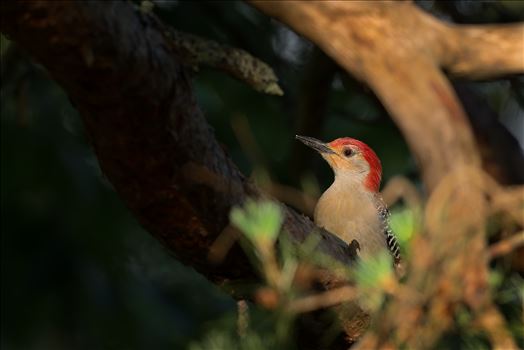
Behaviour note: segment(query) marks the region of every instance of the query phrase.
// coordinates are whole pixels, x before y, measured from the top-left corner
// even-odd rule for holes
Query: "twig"
[[[515,249],[521,246],[524,246],[524,230],[515,234],[510,237],[493,244],[488,249],[488,253],[489,259],[493,259],[497,257],[505,255],[511,252]]]
[[[279,95],[283,95],[283,91],[278,84],[278,79],[271,67],[262,61],[243,50],[223,45],[211,40],[202,38],[195,35],[182,32],[170,28],[166,34],[172,41],[175,50],[179,53],[182,60],[187,65],[195,68],[201,65],[212,67],[226,72],[236,78],[246,83],[256,90],[268,94]]]
[[[491,209],[493,213],[500,212],[504,212],[508,214],[515,222],[524,227],[524,217],[523,213],[524,203],[524,186],[516,186],[507,188],[494,194],[491,203]]]
[[[256,139],[249,122],[246,116],[242,114],[236,114],[231,117],[230,124],[236,138],[240,145],[243,152],[251,163],[254,168],[261,167],[268,170],[267,162],[264,156],[264,153],[261,149]]]
[[[304,313],[336,305],[345,302],[353,300],[357,297],[357,288],[350,286],[346,286],[328,291],[323,293],[302,298],[290,303],[287,309],[292,313]]]
[[[493,349],[500,350],[509,350],[518,349],[516,344],[507,328],[506,322],[498,310],[493,304],[489,304],[478,316],[477,321],[482,328],[487,334]]]
[[[237,303],[238,314],[237,321],[237,334],[241,337],[245,336],[249,326],[249,314],[248,305],[246,301],[247,300],[238,300]]]
[[[395,176],[388,181],[382,192],[384,200],[388,206],[392,205],[400,199],[404,199],[408,205],[412,209],[418,209],[422,208],[422,200],[421,195],[413,183],[406,178],[402,176]]]
[[[213,264],[218,264],[222,263],[225,258],[227,254],[233,246],[239,237],[239,232],[231,226],[229,225],[224,228],[224,229],[210,246],[208,254],[208,260]]]

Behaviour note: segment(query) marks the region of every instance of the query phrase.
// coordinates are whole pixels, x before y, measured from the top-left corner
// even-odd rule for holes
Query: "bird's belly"
[[[383,224],[378,214],[372,195],[344,188],[347,193],[342,191],[335,186],[332,186],[325,192],[319,200],[315,209],[315,223],[319,226],[324,228],[337,236],[349,244],[355,239],[360,247],[359,254],[362,257],[374,255],[382,250],[387,248]]]
[[[378,254],[379,252],[387,249],[385,238],[383,233],[383,229],[380,225],[364,220],[355,220],[347,221],[343,222],[326,223],[318,222],[317,224],[337,236],[348,244],[355,240],[357,241],[359,249],[358,253],[361,258],[363,258]]]

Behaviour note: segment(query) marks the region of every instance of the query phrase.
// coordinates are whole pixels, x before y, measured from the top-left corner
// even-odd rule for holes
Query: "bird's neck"
[[[367,184],[368,178],[368,174],[355,174],[337,173],[332,184],[325,193],[330,193],[345,201],[350,200],[353,198],[360,200],[368,199],[371,200],[375,197],[377,192],[371,189]]]
[[[365,177],[360,178],[355,176],[346,176],[337,174],[333,183],[323,194],[319,200],[315,212],[315,221],[319,220],[323,223],[344,220],[350,220],[356,217],[366,217],[368,212],[372,213],[376,213],[376,192],[369,190],[363,183]]]

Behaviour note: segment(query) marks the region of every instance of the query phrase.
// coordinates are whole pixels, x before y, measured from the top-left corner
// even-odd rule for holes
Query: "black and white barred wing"
[[[400,249],[397,239],[390,226],[389,217],[390,217],[390,213],[387,207],[381,198],[377,198],[378,204],[378,212],[383,225],[383,232],[385,236],[387,246],[392,255],[394,259],[395,264],[399,264],[401,260]]]

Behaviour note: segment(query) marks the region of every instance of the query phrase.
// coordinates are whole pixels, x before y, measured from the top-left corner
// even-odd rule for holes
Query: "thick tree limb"
[[[420,10],[410,2],[322,1],[300,2],[283,2],[249,1],[252,5],[269,15],[278,19],[316,44],[355,77],[364,81],[374,90],[403,132],[413,152],[419,161],[425,182],[431,190],[443,176],[458,164],[479,164],[479,156],[469,127],[463,111],[449,84],[438,69],[441,65],[447,70],[458,75],[475,78],[522,72],[524,71],[524,43],[521,39],[524,32],[524,26],[520,24],[501,26],[452,26],[444,23]],[[446,145],[450,152],[441,152],[442,145]],[[482,39],[479,34],[486,34]]]
[[[446,71],[454,76],[472,79],[487,79],[507,75],[520,73],[524,72],[524,23],[512,24],[486,25],[481,26],[467,25],[448,26],[446,36],[441,38],[448,50],[442,53],[439,59]]]
[[[341,1],[275,2],[251,0],[251,4],[263,12],[281,21],[316,44],[352,75],[368,84],[372,88],[401,130],[418,161],[427,188],[434,192],[429,200],[425,215],[425,235],[417,238],[412,247],[411,268],[406,278],[406,288],[420,296],[413,299],[413,293],[398,293],[380,314],[368,333],[358,345],[356,349],[391,348],[392,341],[410,348],[430,348],[451,325],[458,301],[467,305],[481,318],[487,309],[496,314],[499,328],[504,326],[503,319],[492,303],[487,282],[487,250],[484,231],[488,208],[485,198],[486,182],[480,167],[480,155],[467,118],[449,82],[441,71],[441,66],[452,74],[473,78],[483,78],[524,71],[523,25],[474,27],[448,25],[423,12],[410,2]],[[504,343],[510,348],[517,348],[511,338],[502,340],[493,338],[493,345]]]
[[[232,206],[243,202],[246,196],[262,196],[239,172],[222,150],[194,100],[188,75],[177,59],[177,51],[162,24],[152,15],[138,11],[125,2],[77,2],[22,1],[1,3],[2,18],[1,30],[42,63],[65,90],[81,115],[103,171],[140,223],[180,259],[216,282],[232,279],[253,277],[253,272],[240,249],[233,249],[222,264],[214,265],[207,259],[209,247],[228,225],[228,214]],[[301,242],[315,227],[308,219],[286,208],[285,228],[296,242]],[[349,263],[350,255],[345,244],[329,233],[321,232],[322,238],[320,248],[337,259]]]

